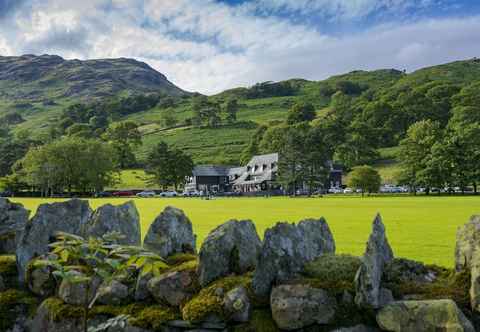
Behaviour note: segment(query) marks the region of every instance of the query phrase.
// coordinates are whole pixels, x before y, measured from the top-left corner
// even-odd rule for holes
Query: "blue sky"
[[[0,55],[41,54],[57,54],[70,59],[130,57],[146,62],[164,74],[174,83],[185,89],[210,94],[234,87],[251,85],[257,82],[298,77],[315,80],[357,69],[397,68],[412,71],[421,67],[457,60],[480,56],[480,0],[193,0],[0,0]]]

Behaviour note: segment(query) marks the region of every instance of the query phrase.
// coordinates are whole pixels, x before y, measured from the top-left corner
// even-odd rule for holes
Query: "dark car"
[[[105,192],[105,191],[103,192],[99,192],[95,194],[96,199],[97,198],[102,198],[111,197],[114,195],[110,192]]]
[[[135,196],[135,193],[131,191],[117,191],[112,194],[112,196],[117,197],[128,197]]]
[[[0,192],[0,197],[12,197],[13,195],[13,193],[9,191],[3,191],[5,192]]]

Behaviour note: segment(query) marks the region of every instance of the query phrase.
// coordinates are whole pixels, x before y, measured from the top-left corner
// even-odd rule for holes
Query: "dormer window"
[[[247,172],[250,172],[251,170],[251,166],[247,166]]]
[[[267,167],[266,163],[265,165],[264,163],[262,166],[262,171],[266,171]]]
[[[254,172],[257,172],[259,167],[260,166],[256,165],[254,167]]]
[[[276,163],[271,163],[271,169],[274,169],[276,165]]]

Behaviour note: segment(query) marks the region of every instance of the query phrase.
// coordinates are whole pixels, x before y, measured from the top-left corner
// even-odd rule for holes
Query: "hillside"
[[[165,76],[144,63],[131,59],[126,58],[79,61],[81,60],[66,60],[56,55],[45,55],[39,56],[26,55],[18,57],[0,57],[0,110],[11,109],[27,110],[32,109],[42,110],[51,108],[58,104],[65,104],[72,102],[89,101],[113,96],[134,94],[155,93],[161,92],[170,95],[181,95],[186,93],[171,83]]]
[[[480,61],[475,59],[455,62],[422,69],[409,74],[393,69],[384,69],[372,71],[354,71],[346,74],[334,76],[322,81],[309,81],[301,79],[293,79],[285,81],[260,83],[248,88],[235,88],[210,97],[209,100],[222,103],[231,98],[238,99],[239,108],[237,124],[224,124],[216,128],[193,128],[189,122],[193,114],[191,110],[191,95],[174,86],[162,75],[145,64],[129,59],[70,61],[54,56],[23,56],[14,58],[0,57],[0,110],[13,109],[20,110],[26,121],[16,126],[15,130],[27,129],[33,133],[38,133],[56,121],[58,114],[66,105],[92,99],[103,100],[108,97],[157,92],[162,92],[173,97],[173,102],[167,105],[160,103],[152,108],[128,114],[113,121],[133,120],[139,124],[143,137],[143,144],[136,152],[141,161],[153,145],[162,140],[189,153],[197,163],[214,163],[235,164],[239,162],[240,154],[259,124],[268,124],[284,120],[289,109],[298,101],[309,101],[316,107],[319,121],[329,109],[332,96],[339,91],[348,95],[354,100],[374,101],[382,98],[395,103],[396,98],[407,90],[423,91],[424,86],[443,83],[454,85],[459,89],[480,79]],[[173,114],[178,123],[173,127],[166,127],[162,119],[166,113]],[[384,168],[395,167],[393,159],[382,157],[379,167]]]

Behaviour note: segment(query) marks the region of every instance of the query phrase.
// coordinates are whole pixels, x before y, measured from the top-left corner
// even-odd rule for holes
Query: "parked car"
[[[343,189],[339,188],[330,188],[328,191],[328,193],[337,194],[339,193],[343,193]]]
[[[344,194],[350,194],[354,193],[353,189],[349,188],[345,188],[343,191]]]
[[[128,197],[135,196],[134,192],[130,191],[118,191],[111,194],[115,197]]]
[[[98,198],[102,198],[111,197],[113,196],[111,192],[106,192],[105,191],[101,192],[95,193],[95,197]]]
[[[186,191],[182,193],[182,196],[187,197],[198,197],[202,195],[202,193],[198,191],[194,190],[195,191]]]
[[[177,197],[178,195],[179,194],[175,191],[167,191],[160,193],[159,197]]]
[[[153,191],[143,191],[141,192],[136,194],[137,197],[146,198],[151,198],[156,196],[156,193]]]
[[[13,193],[9,191],[3,191],[5,192],[0,192],[0,197],[12,197],[13,195]]]

